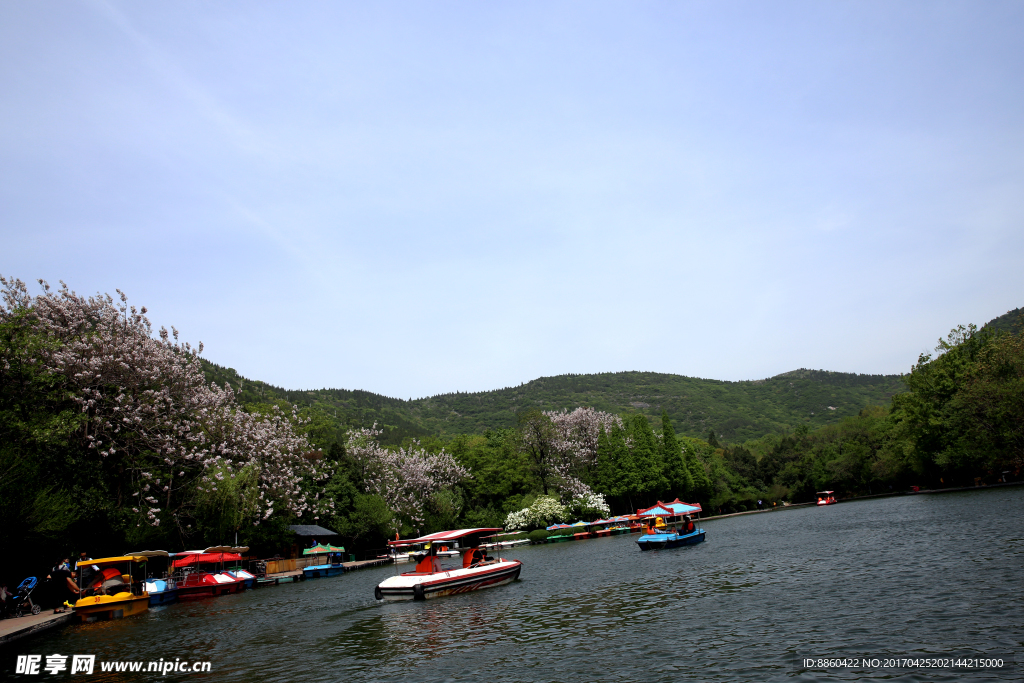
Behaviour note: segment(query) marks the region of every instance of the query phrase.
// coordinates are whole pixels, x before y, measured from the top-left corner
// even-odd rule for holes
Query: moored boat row
[[[80,595],[74,606],[75,613],[82,622],[117,619],[146,611],[149,607],[169,604],[177,601],[213,597],[239,592],[256,586],[256,576],[240,567],[224,568],[227,563],[240,563],[247,547],[218,546],[205,549],[171,554],[163,550],[131,552],[123,556],[84,560],[78,564],[76,590]],[[161,577],[154,577],[147,571],[150,561],[165,562]]]
[[[82,586],[74,611],[83,622],[120,618],[143,612],[151,605],[164,605],[175,601],[230,595],[261,584],[260,578],[238,566],[226,568],[227,563],[240,563],[247,547],[220,546],[172,554],[165,551],[140,551],[122,556],[79,562],[78,586]],[[509,538],[517,534],[501,534],[504,540],[485,543],[503,531],[498,528],[474,528],[440,532],[417,538],[389,542],[390,556],[384,559],[416,561],[415,569],[389,578],[375,586],[374,597],[379,600],[423,600],[507,584],[519,578],[523,566],[519,560],[489,557],[485,551],[529,543],[528,539]],[[641,531],[646,520],[647,532],[636,541],[643,551],[693,545],[705,540],[705,530],[694,527],[688,513],[700,511],[700,506],[677,501],[661,503],[632,515],[566,525],[553,525],[549,530],[567,529],[571,532],[547,537],[550,542],[604,537]],[[340,557],[345,548],[320,543],[302,552],[318,561],[301,569],[302,579],[339,575],[345,571]],[[163,560],[167,566],[162,578],[147,577],[147,562]],[[462,556],[461,566],[444,566],[440,559]],[[664,521],[682,516],[683,528],[672,528]]]

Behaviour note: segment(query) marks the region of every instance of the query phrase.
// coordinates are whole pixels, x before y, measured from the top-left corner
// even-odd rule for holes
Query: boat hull
[[[129,593],[121,593],[111,596],[93,596],[79,599],[75,606],[75,614],[83,624],[103,620],[120,619],[147,611],[150,603],[150,596],[145,593],[139,596]]]
[[[561,535],[555,535],[547,537],[547,542],[552,543],[556,543],[576,540],[574,535],[567,535],[563,534]]]
[[[344,567],[340,564],[332,564],[328,565],[317,565],[303,568],[303,574],[306,579],[319,578],[339,575],[344,573]]]
[[[218,581],[213,577],[216,575],[206,574],[201,575],[191,574],[183,581],[177,582],[179,600],[187,600],[214,597],[243,591],[246,586],[244,580],[233,579],[229,581]]]
[[[149,606],[155,606],[169,604],[177,601],[178,597],[177,589],[173,589],[149,594]]]
[[[391,577],[380,584],[375,588],[375,598],[379,600],[393,601],[406,600],[423,600],[504,585],[518,579],[522,565],[518,560],[500,560],[495,563],[479,567],[431,573],[406,573]]]
[[[167,604],[177,601],[177,585],[173,579],[156,579],[146,582],[145,589],[149,596],[149,602],[150,606],[155,606]]]
[[[674,534],[670,533],[646,534],[637,539],[637,543],[643,551],[668,549],[697,544],[704,541],[706,533],[704,529],[698,529],[689,534],[683,535]]]

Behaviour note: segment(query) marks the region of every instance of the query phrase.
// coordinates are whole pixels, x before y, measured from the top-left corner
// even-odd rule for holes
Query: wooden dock
[[[276,585],[280,583],[296,582],[305,580],[302,568],[297,570],[268,574],[264,577],[258,579],[257,585]]]
[[[366,568],[383,566],[394,563],[393,558],[388,557],[367,560],[342,563],[346,572]]]
[[[296,582],[305,580],[302,568],[294,570],[274,573],[269,573],[258,579],[258,585],[276,585],[280,583]],[[342,563],[345,572],[353,571],[366,568],[382,566],[393,563],[393,558],[376,558],[374,559]]]
[[[71,610],[58,614],[53,614],[51,609],[40,614],[0,620],[0,645],[4,645],[27,636],[33,635],[49,629],[62,626],[71,621],[74,615]]]

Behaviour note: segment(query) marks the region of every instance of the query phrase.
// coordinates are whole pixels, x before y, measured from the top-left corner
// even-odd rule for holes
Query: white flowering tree
[[[155,338],[144,307],[137,310],[119,290],[119,303],[108,295],[82,297],[63,284],[55,292],[42,280],[43,294],[32,297],[22,281],[0,277],[3,293],[0,321],[27,326],[39,340],[30,362],[55,381],[75,410],[70,419],[78,438],[109,478],[115,478],[118,503],[140,517],[138,523],[158,526],[170,518],[184,528],[193,505],[194,490],[216,491],[219,482],[247,472],[256,485],[238,489],[258,492],[239,506],[257,523],[277,510],[316,517],[326,505],[314,490],[328,475],[307,440],[296,432],[297,417],[279,414],[264,416],[247,413],[236,403],[233,390],[206,384],[199,358],[203,347],[178,342],[178,331],[161,328]]]
[[[544,528],[554,523],[567,521],[569,511],[555,498],[551,496],[539,496],[529,507],[509,513],[505,522],[505,530],[511,530]]]
[[[607,517],[610,513],[610,508],[605,499],[603,494],[590,492],[573,498],[566,506],[567,514],[573,518],[588,519],[590,522],[597,518],[602,518]]]
[[[431,453],[415,442],[408,448],[387,449],[379,443],[380,430],[375,425],[370,428],[362,428],[350,431],[345,450],[359,466],[367,492],[379,495],[396,515],[393,519],[393,531],[398,532],[403,518],[417,528],[421,528],[425,520],[427,506],[435,495],[471,477],[470,471],[458,463],[453,456],[443,449],[437,453]]]

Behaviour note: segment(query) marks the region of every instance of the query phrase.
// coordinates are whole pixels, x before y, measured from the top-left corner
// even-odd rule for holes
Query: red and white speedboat
[[[416,555],[418,562],[415,570],[390,577],[376,587],[374,593],[376,599],[392,601],[401,600],[421,600],[477,590],[507,584],[518,578],[523,564],[517,560],[488,558],[479,547],[482,536],[502,530],[494,528],[477,528],[440,532],[409,541],[390,541],[391,545],[400,545],[412,542],[425,544],[424,550]],[[461,567],[442,567],[437,557],[439,548],[457,541],[463,554]]]

